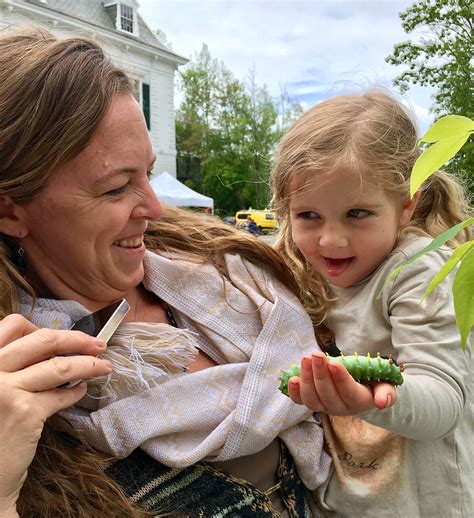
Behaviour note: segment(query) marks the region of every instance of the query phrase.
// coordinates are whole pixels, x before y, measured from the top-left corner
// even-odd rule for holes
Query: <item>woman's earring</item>
[[[22,245],[21,237],[21,233],[19,236],[20,241],[20,245],[17,251],[17,261],[16,261],[18,269],[19,269],[20,273],[25,273],[26,269],[26,262],[25,251]]]

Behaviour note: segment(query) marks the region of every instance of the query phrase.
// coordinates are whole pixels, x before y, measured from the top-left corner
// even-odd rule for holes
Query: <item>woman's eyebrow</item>
[[[134,167],[121,167],[112,169],[102,176],[98,178],[92,182],[92,187],[98,187],[105,184],[112,178],[120,174],[131,174],[136,173],[138,169]],[[146,170],[152,170],[156,162],[156,155],[155,155]]]

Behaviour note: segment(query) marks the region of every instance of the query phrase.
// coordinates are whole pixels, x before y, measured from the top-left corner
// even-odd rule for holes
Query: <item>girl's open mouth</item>
[[[342,274],[348,268],[352,261],[353,257],[338,259],[324,257],[326,264],[327,272],[329,276],[336,277]]]

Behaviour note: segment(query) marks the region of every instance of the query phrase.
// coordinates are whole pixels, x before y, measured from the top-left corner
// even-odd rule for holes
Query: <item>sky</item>
[[[253,70],[257,85],[266,84],[271,94],[276,97],[286,90],[292,99],[302,104],[305,109],[326,98],[342,93],[358,91],[371,87],[383,87],[399,95],[391,81],[403,70],[385,62],[385,57],[392,53],[394,45],[410,38],[402,29],[399,13],[413,4],[414,0],[156,0],[139,0],[140,12],[150,28],[163,30],[173,51],[187,58],[192,58],[201,48],[203,43],[207,44],[212,57],[223,61],[238,79],[245,81]],[[411,88],[402,100],[414,112],[421,135],[433,121],[430,111],[433,90],[416,86]]]

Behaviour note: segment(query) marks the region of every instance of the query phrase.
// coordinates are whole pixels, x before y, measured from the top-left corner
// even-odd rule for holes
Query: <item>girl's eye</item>
[[[351,218],[360,219],[368,217],[371,213],[367,210],[365,209],[352,209],[347,212],[347,216]]]
[[[307,211],[299,213],[299,218],[304,219],[314,219],[319,217],[318,213],[313,211]]]

